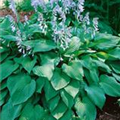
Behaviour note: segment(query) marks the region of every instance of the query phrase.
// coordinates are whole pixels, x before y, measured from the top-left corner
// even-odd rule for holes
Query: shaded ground
[[[117,100],[117,98],[107,97],[107,100],[105,105],[102,111],[98,110],[97,119],[95,120],[120,120],[120,108],[116,102]],[[15,16],[11,10],[7,9],[2,9],[4,10],[0,10],[0,17],[1,17],[8,15],[12,15],[16,20]],[[26,16],[27,14],[28,18],[34,13],[32,12],[19,12],[21,22],[24,22],[25,19],[24,18],[25,14]]]
[[[96,120],[120,120],[120,108],[117,103],[117,98],[107,97],[107,100],[104,107],[102,111],[98,110],[98,115]]]

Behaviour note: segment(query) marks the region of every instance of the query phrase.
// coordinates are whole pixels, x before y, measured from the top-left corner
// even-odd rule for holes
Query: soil
[[[13,16],[16,22],[16,18],[13,12],[9,9],[1,9],[0,12],[0,17],[5,17],[3,16],[9,15]],[[25,21],[25,17],[23,16],[27,16],[29,20],[30,17],[33,13],[33,11],[25,12],[21,11],[19,12],[18,12],[20,17],[20,21],[23,22]]]
[[[117,103],[118,98],[114,98],[110,97],[107,96],[107,98],[104,108],[101,110],[97,109],[97,119],[95,120],[120,120],[120,107]],[[15,19],[16,20],[15,16],[11,10],[7,9],[3,9],[1,10],[0,11],[0,17],[3,17],[7,15],[12,15]],[[19,12],[20,17],[20,21],[23,22],[25,21],[24,15],[25,17],[25,15],[29,17],[28,18],[34,13],[31,11],[29,12]]]
[[[120,120],[120,107],[117,102],[118,98],[108,97],[107,95],[107,99],[105,105],[102,110],[99,110],[98,108],[97,119],[95,120]]]

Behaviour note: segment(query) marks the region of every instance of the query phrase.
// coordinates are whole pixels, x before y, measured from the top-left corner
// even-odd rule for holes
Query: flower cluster
[[[51,29],[52,32],[51,35],[54,41],[64,50],[68,48],[69,47],[69,43],[71,39],[72,35],[73,36],[71,31],[75,28],[79,28],[81,33],[83,34],[85,40],[86,35],[87,36],[91,36],[88,38],[92,39],[95,35],[96,31],[98,31],[98,18],[94,18],[92,22],[91,21],[89,15],[89,13],[84,14],[86,15],[81,14],[84,12],[84,0],[49,0],[49,2],[45,2],[44,0],[31,0],[31,4],[34,8],[37,15],[37,20],[35,24],[36,25],[37,25],[40,31],[40,33],[42,33],[46,36],[48,31],[49,31],[48,29]],[[26,48],[21,45],[21,43],[24,39],[23,33],[21,33],[21,31],[12,24],[11,23],[11,28],[14,33],[16,31],[18,38],[17,44],[19,51],[20,52],[25,53],[25,51],[30,51],[31,49],[30,47]],[[15,14],[17,14],[15,6],[15,3],[11,0],[10,7]],[[72,24],[66,24],[66,23],[68,20],[70,14],[73,20],[74,18],[74,23],[71,19],[70,23]],[[27,24],[29,25],[27,16],[25,16],[25,25]],[[49,27],[47,23],[51,23],[51,26],[53,27],[49,28]],[[42,11],[39,11],[38,7],[42,7]],[[48,16],[46,15],[50,15],[49,14],[51,10],[51,16]],[[78,34],[77,31],[75,35],[78,36],[79,32]],[[49,7],[49,8],[46,7],[50,6]],[[47,16],[47,17],[43,17],[46,16]],[[48,18],[48,17],[49,17],[49,21]],[[50,11],[49,10],[50,8]]]
[[[31,4],[34,8],[37,13],[37,10],[38,6],[45,7],[45,3],[44,0],[31,0]]]

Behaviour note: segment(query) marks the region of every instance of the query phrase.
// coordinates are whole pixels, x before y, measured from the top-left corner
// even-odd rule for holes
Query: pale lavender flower
[[[50,0],[50,3],[53,7],[53,4],[58,2],[60,0]]]
[[[98,19],[100,18],[95,17],[97,18],[93,18],[93,24],[95,31],[96,31],[100,30],[98,28]]]
[[[69,13],[69,11],[73,6],[73,2],[74,4],[73,0],[62,0],[63,6],[65,13]]]
[[[26,15],[24,17],[26,23],[28,20],[28,16]]]
[[[43,18],[43,14],[41,12],[38,17],[39,24],[38,24],[41,31],[43,33],[46,35],[48,26],[47,25],[45,19]]]
[[[62,7],[61,7],[57,4],[53,10],[53,16],[57,16],[58,13],[60,16],[61,17],[57,19],[62,19],[65,23],[66,17],[66,16],[63,10],[62,11]]]
[[[58,25],[57,26],[57,27],[53,29],[54,33],[53,31],[53,39],[58,45],[60,42],[60,47],[64,50],[68,48],[68,45],[70,41],[71,35],[72,37],[71,32],[71,28],[64,25],[64,22],[62,22]]]
[[[80,11],[81,14],[84,10],[84,2],[86,1],[82,0],[78,0],[78,8]]]
[[[88,11],[83,19],[84,22],[88,25],[90,25],[90,22],[89,13]]]
[[[17,13],[14,0],[9,0],[10,4],[9,7],[13,12],[17,17]]]
[[[14,25],[11,25],[12,32],[15,32],[16,29]]]
[[[45,7],[45,3],[44,0],[31,0],[31,4],[34,8],[36,12],[37,11],[37,7],[40,6]]]

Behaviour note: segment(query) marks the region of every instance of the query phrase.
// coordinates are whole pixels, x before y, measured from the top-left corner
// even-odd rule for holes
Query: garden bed
[[[97,119],[95,120],[120,120],[120,108],[117,103],[117,100],[118,98],[107,97],[107,100],[105,105],[102,111],[100,110],[98,110]],[[2,9],[0,12],[0,17],[3,17],[7,15],[11,15],[16,19],[14,14],[13,13],[10,9]],[[24,16],[27,15],[29,19],[29,17],[33,14],[32,10],[31,12],[19,12],[21,22],[24,22],[25,20]]]

